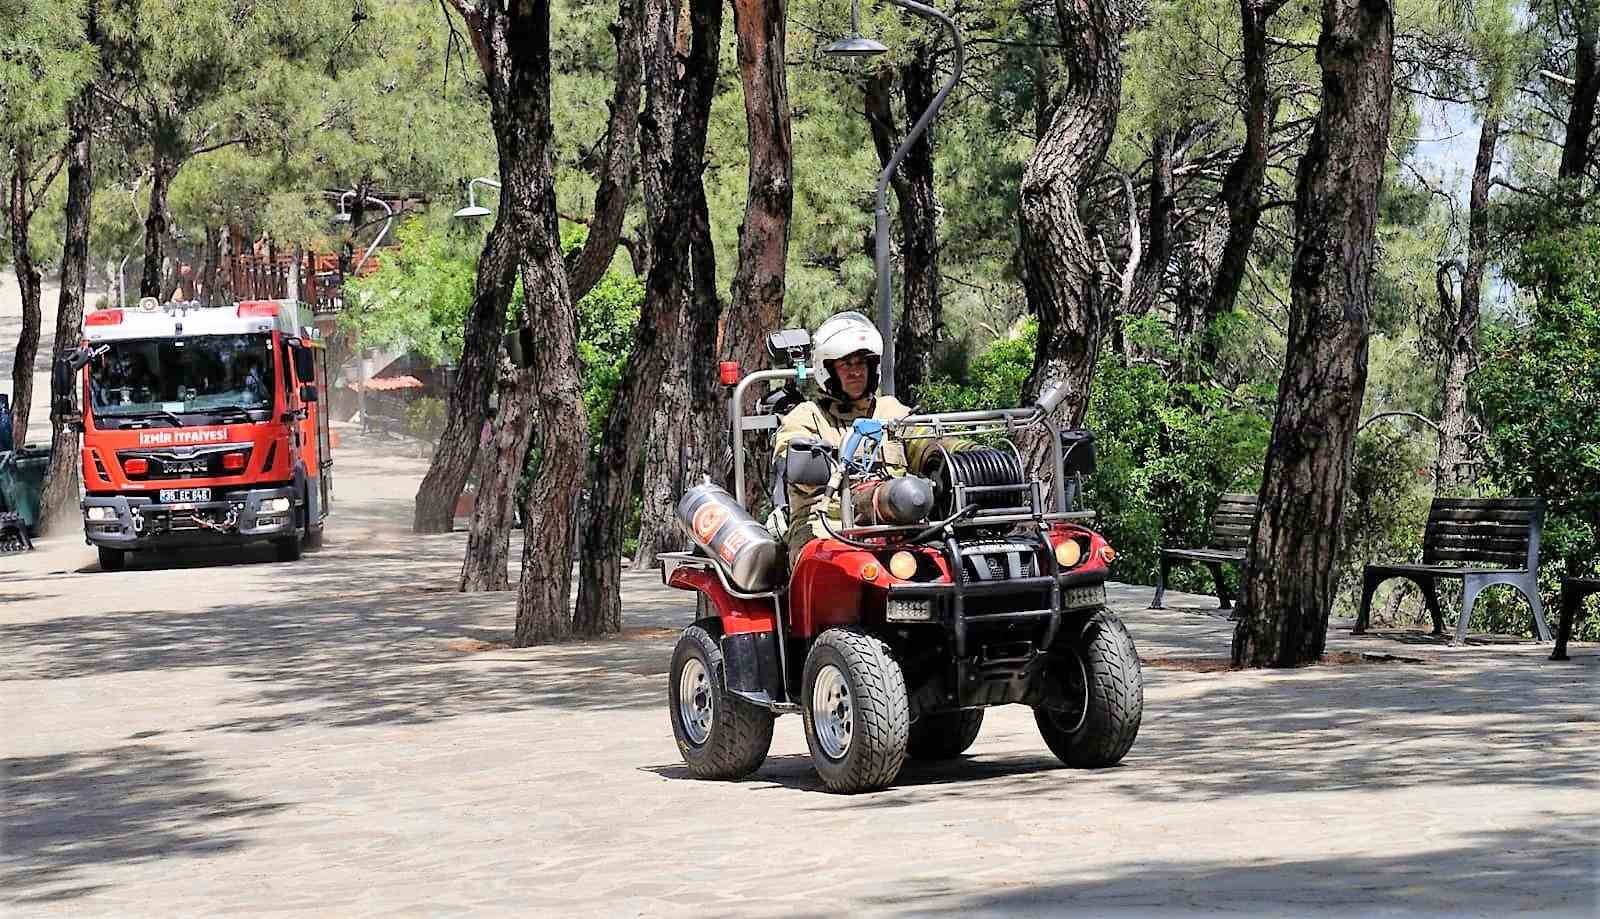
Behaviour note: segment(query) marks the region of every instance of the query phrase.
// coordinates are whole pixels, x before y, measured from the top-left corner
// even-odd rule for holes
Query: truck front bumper
[[[81,502],[86,542],[94,546],[130,550],[242,544],[291,536],[296,530],[296,490],[290,486],[270,488],[229,490],[213,501],[163,505],[150,496],[119,495],[87,496]]]

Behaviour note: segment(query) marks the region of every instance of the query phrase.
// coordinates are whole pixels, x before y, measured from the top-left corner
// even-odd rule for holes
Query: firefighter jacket
[[[892,396],[879,395],[847,403],[826,396],[803,403],[784,416],[774,441],[774,460],[781,464],[791,441],[806,438],[819,440],[835,448],[842,446],[856,420],[862,417],[888,421],[909,415],[911,410]],[[841,525],[841,512],[837,497],[824,498],[823,487],[787,484],[788,522],[787,541],[791,560],[809,540],[828,535],[814,516],[819,512],[827,515],[830,524],[837,530]],[[913,439],[903,442],[888,438],[882,445],[882,459],[891,475],[902,475],[922,469],[928,457],[938,450],[940,441],[931,439]],[[836,495],[839,473],[836,469],[830,487]],[[958,444],[945,438],[945,446],[954,449]]]

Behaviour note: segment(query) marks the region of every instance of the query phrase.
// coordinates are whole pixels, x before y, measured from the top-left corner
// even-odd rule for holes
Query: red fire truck
[[[327,414],[318,403],[328,378],[326,349],[312,324],[311,312],[294,300],[251,300],[217,308],[185,303],[160,304],[148,297],[135,309],[103,309],[85,315],[82,341],[57,372],[78,372],[82,437],[83,515],[86,542],[97,547],[102,570],[122,569],[129,551],[271,542],[280,561],[299,559],[302,546],[319,543],[330,504],[332,464]]]

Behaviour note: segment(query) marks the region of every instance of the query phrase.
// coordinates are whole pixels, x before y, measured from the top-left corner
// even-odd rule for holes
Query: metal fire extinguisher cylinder
[[[778,575],[779,546],[766,527],[749,514],[728,491],[711,482],[705,482],[686,490],[677,507],[679,522],[691,539],[714,559],[735,589],[749,593],[770,591]]]

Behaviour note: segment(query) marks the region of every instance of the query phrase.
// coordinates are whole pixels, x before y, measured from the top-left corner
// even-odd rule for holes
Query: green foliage
[[[1592,574],[1600,563],[1600,378],[1600,225],[1579,225],[1544,233],[1526,241],[1517,258],[1518,269],[1536,277],[1565,278],[1559,296],[1535,300],[1527,325],[1497,324],[1488,331],[1484,363],[1473,378],[1474,390],[1488,430],[1489,483],[1502,494],[1545,496],[1549,506],[1542,549],[1546,597],[1554,598],[1557,574]],[[1588,635],[1600,638],[1600,624],[1591,618]],[[1525,631],[1526,613],[1521,613],[1516,631]]]
[[[398,248],[386,256],[379,270],[364,278],[350,278],[346,284],[346,309],[340,316],[340,324],[366,344],[394,351],[411,351],[440,363],[459,361],[465,319],[474,297],[477,248],[470,237],[441,231],[424,219],[414,218],[401,223],[396,232]]]
[[[629,353],[644,294],[643,285],[636,279],[612,270],[578,303],[579,359],[583,369],[584,402],[589,423],[591,442],[597,445],[614,400]]]
[[[405,409],[404,420],[407,431],[414,436],[425,441],[436,441],[443,431],[446,418],[446,404],[444,400],[434,396],[425,396],[412,401]]]

